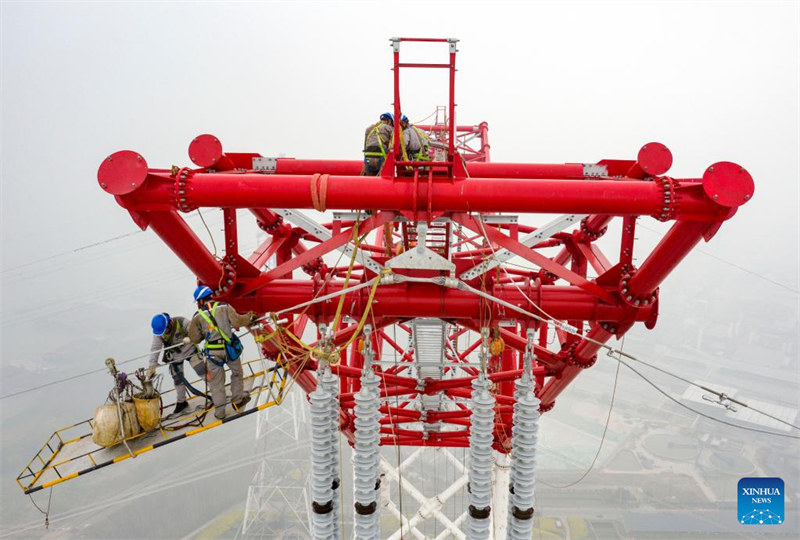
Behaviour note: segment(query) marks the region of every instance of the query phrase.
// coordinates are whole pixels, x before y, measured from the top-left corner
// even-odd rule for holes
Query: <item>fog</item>
[[[128,359],[148,352],[151,314],[165,310],[190,315],[195,278],[150,230],[139,232],[126,211],[97,186],[96,169],[104,157],[122,148],[141,152],[151,167],[188,166],[187,145],[197,133],[214,133],[229,151],[309,158],[360,159],[364,127],[392,105],[390,36],[459,37],[456,97],[459,124],[488,122],[493,162],[564,163],[633,158],[644,143],[657,140],[672,149],[674,178],[697,178],[713,162],[728,160],[744,166],[755,179],[755,194],[709,243],[701,243],[661,286],[661,318],[653,331],[636,326],[624,349],[693,379],[738,389],[742,398],[800,408],[798,348],[800,125],[800,9],[797,2],[331,3],[295,2],[235,3],[1,3],[2,108],[0,396],[104,367],[104,358]],[[0,537],[181,537],[199,534],[219,517],[242,509],[262,452],[279,452],[280,441],[255,442],[252,417],[55,488],[51,531],[41,527],[41,516],[13,480],[54,429],[85,419],[106,397],[109,375],[99,373],[0,400]],[[735,518],[735,480],[695,464],[676,471],[708,487],[720,501],[714,508],[729,521],[710,518],[724,537],[797,536],[800,485],[800,449],[796,440],[775,438],[699,421],[623,368],[619,379],[610,433],[585,490],[542,487],[537,496],[538,520],[572,518],[622,520],[631,503],[621,494],[623,489],[646,493],[687,520],[698,511],[679,484],[645,475],[613,476],[614,460],[627,450],[633,455],[653,432],[667,428],[650,424],[667,417],[698,438],[707,433],[775,465],[770,471],[758,464],[754,476],[781,476],[787,485],[786,522],[783,527],[740,527]],[[539,475],[557,486],[577,479],[590,464],[604,426],[615,370],[614,362],[602,360],[574,383],[543,421]],[[445,79],[436,74],[404,76],[403,107],[413,123],[446,102]],[[640,262],[667,228],[663,223],[641,219],[636,258]],[[579,503],[596,485],[620,487],[619,499],[598,511]],[[203,211],[210,230],[220,239],[221,212]],[[686,387],[648,371],[657,382],[679,397]],[[208,236],[196,212],[186,218],[204,240]],[[440,49],[420,47],[411,57],[442,57]],[[254,248],[256,232],[244,229],[239,244]],[[666,474],[669,463],[656,461],[641,468]],[[212,527],[209,537],[229,534]]]

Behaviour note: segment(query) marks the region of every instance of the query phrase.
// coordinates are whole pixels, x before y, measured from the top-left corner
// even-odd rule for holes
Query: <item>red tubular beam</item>
[[[387,388],[385,387],[381,389],[380,397],[384,398],[405,395],[415,394],[418,392],[414,389],[405,387],[399,387]],[[353,406],[355,402],[354,400],[356,392],[352,393],[342,394],[339,397],[340,403],[342,408],[348,408]]]
[[[423,393],[430,394],[451,388],[468,387],[472,381],[477,377],[475,376],[447,379],[425,379],[426,386]],[[522,373],[522,369],[513,369],[505,371],[501,371],[490,374],[488,377],[492,382],[498,382],[503,383],[515,381]],[[546,373],[547,369],[543,367],[533,367],[533,375],[542,375]]]
[[[414,389],[419,382],[415,379],[394,375],[383,372],[376,372],[377,376],[385,381],[386,384],[390,384],[396,386],[402,386]],[[357,378],[361,376],[361,370],[351,367],[339,365],[331,365],[331,371],[338,376]]]
[[[714,224],[698,222],[679,221],[674,224],[631,278],[629,286],[630,293],[635,297],[642,297],[649,296],[694,247],[702,238],[704,233]]]
[[[174,211],[164,211],[142,213],[152,229],[199,279],[203,283],[216,287],[222,274],[221,266],[185,221]]]
[[[469,447],[469,441],[466,436],[462,439],[442,441],[436,440],[425,440],[420,437],[394,438],[396,437],[383,437],[379,443],[383,446],[393,446],[446,447]]]
[[[434,182],[430,188],[430,198],[422,182],[417,187],[417,199],[429,199],[432,211],[473,212],[523,212],[624,214],[658,215],[663,205],[663,192],[655,182],[605,180],[583,181],[573,180],[480,178],[473,177],[456,182]],[[189,206],[247,208],[269,206],[284,208],[314,208],[309,176],[216,173],[212,174],[199,173],[186,180]],[[387,180],[373,177],[349,176],[332,176],[327,179],[326,208],[330,210],[349,210],[355,208],[376,208],[402,210],[414,210],[415,187],[412,182]],[[131,210],[157,209],[175,206],[174,180],[164,173],[151,173],[143,186],[128,194],[119,196],[122,205]],[[720,220],[721,207],[697,190],[686,190],[676,212],[679,217],[701,220]]]
[[[566,365],[557,378],[556,376],[549,379],[538,396],[542,403],[543,408],[549,407],[560,393],[569,385],[582,370],[582,368],[572,365]],[[596,354],[603,347],[589,341],[582,340],[576,349],[575,354],[581,360],[586,361]],[[587,337],[599,342],[604,343],[616,334],[614,334],[601,327],[599,324],[595,324],[588,333]],[[627,331],[632,325],[632,323],[627,323],[616,330],[621,334]]]
[[[467,172],[472,176],[491,178],[527,178],[580,179],[584,177],[582,164],[539,164],[471,162],[466,165]],[[279,175],[310,175],[324,172],[333,176],[355,176],[359,174],[363,165],[363,161],[351,160],[318,160],[308,159],[278,158],[275,173]],[[458,131],[465,131],[462,127]]]
[[[463,388],[445,389],[445,394],[452,397],[464,398],[467,399],[471,398],[472,391],[469,389]],[[502,403],[508,405],[513,405],[515,401],[513,397],[506,396],[501,394],[495,394],[495,398],[498,403]]]
[[[430,317],[477,320],[481,315],[481,299],[470,292],[443,288],[433,284],[407,283],[402,285],[382,286],[377,288],[372,311],[376,317],[393,317],[401,318]],[[563,320],[578,319],[587,320],[620,321],[631,316],[631,308],[619,301],[616,305],[606,304],[593,295],[573,286],[541,286],[540,307],[555,317]],[[312,299],[317,291],[314,283],[303,280],[276,280],[260,288],[255,296],[244,297],[239,300],[240,309],[262,312],[274,312],[286,309]],[[365,308],[369,294],[369,287],[344,295],[344,313],[360,313]],[[515,287],[493,288],[492,294],[508,302],[524,307],[529,304]],[[336,302],[312,304],[307,313],[316,320],[333,318],[337,306]],[[634,311],[633,315],[637,321],[649,321],[653,309],[652,305]],[[343,281],[329,282],[321,294],[327,294],[339,291],[343,288]],[[525,319],[521,314],[514,314],[516,318]],[[297,308],[298,313],[306,308]]]

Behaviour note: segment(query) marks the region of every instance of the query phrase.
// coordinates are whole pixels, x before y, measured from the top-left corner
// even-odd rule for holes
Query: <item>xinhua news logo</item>
[[[741,524],[750,525],[778,525],[783,523],[785,517],[784,510],[784,481],[779,478],[741,478],[738,484],[738,519]]]

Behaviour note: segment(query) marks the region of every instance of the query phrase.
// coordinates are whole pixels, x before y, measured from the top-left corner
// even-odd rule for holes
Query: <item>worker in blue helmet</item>
[[[400,122],[400,126],[402,129],[404,144],[408,159],[415,161],[426,161],[430,160],[429,148],[430,146],[430,140],[427,134],[422,130],[416,126],[410,124],[407,115],[402,115]]]
[[[365,129],[364,150],[364,162],[361,173],[362,176],[377,176],[380,172],[382,166],[390,147],[393,133],[394,118],[391,113],[387,112],[380,115],[378,122],[370,125]]]
[[[207,361],[208,379],[217,419],[223,419],[226,415],[227,398],[225,388],[225,365],[231,371],[231,402],[234,407],[234,413],[240,410],[252,399],[243,390],[243,369],[239,356],[241,352],[241,343],[234,332],[234,328],[252,325],[256,316],[251,312],[241,315],[233,308],[225,303],[213,301],[213,292],[209,287],[201,285],[196,288],[193,294],[198,310],[193,317],[188,329],[188,337],[191,342],[197,344],[204,341],[203,353]]]
[[[184,374],[183,362],[188,360],[198,377],[204,378],[206,374],[205,363],[196,346],[189,341],[187,333],[190,321],[183,317],[177,316],[173,317],[166,313],[158,313],[151,319],[151,326],[153,335],[148,372],[151,376],[155,373],[159,358],[169,366],[169,371],[176,389],[176,405],[172,415],[179,414],[188,408],[187,397],[187,384],[191,392],[204,395],[188,383]]]

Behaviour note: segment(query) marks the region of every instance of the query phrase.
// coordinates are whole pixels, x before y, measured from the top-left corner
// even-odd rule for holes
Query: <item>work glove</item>
[[[149,367],[146,372],[147,377],[148,379],[152,379],[155,375],[156,373],[156,369],[153,365],[153,367]]]

